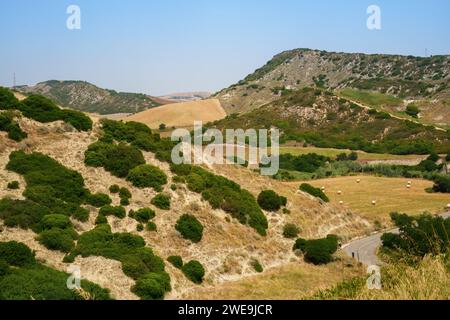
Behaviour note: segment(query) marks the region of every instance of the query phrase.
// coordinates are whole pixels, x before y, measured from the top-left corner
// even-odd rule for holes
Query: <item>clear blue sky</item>
[[[450,0],[267,0],[127,0],[0,0],[0,85],[12,86],[13,72],[16,72],[18,84],[30,84],[51,79],[66,80],[85,80],[100,86],[121,91],[142,92],[157,95],[173,92],[199,90],[216,91],[241,79],[281,51],[300,47],[334,51],[425,55],[425,47],[432,54],[450,54]],[[369,31],[366,26],[366,8],[373,3],[379,5],[382,13],[382,31]],[[66,9],[71,3],[81,7],[81,30],[71,31],[66,28]]]

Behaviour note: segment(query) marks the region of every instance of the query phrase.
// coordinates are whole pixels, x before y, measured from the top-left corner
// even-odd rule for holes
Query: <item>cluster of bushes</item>
[[[342,153],[338,155],[337,154],[336,160],[339,161],[354,161],[358,160],[358,154],[356,152],[352,152],[348,154],[346,153]]]
[[[144,151],[155,153],[156,158],[161,161],[170,162],[171,158],[172,149],[176,146],[176,142],[172,142],[171,139],[167,139],[161,138],[159,134],[153,133],[151,129],[147,126],[143,124],[135,122],[122,122],[110,120],[102,120],[102,126],[105,133],[105,136],[115,140],[128,143],[135,147]]]
[[[178,220],[174,228],[186,239],[190,240],[195,243],[200,242],[203,236],[203,227],[201,223],[197,220],[195,216],[187,214],[183,214]]]
[[[112,202],[111,198],[107,195],[102,193],[99,193],[95,194],[90,194],[86,196],[86,203],[97,208],[104,207],[102,206],[110,205]]]
[[[231,215],[244,225],[248,225],[256,230],[259,234],[266,235],[266,231],[268,227],[268,223],[267,219],[261,210],[256,200],[252,194],[246,190],[242,189],[238,184],[221,176],[215,175],[199,167],[188,165],[171,165],[172,172],[178,176],[177,180],[181,180],[186,182],[187,186],[191,191],[202,194],[203,199],[209,202],[212,207],[216,209],[222,209]]]
[[[110,185],[109,191],[113,194],[118,194],[120,198],[120,204],[123,206],[128,206],[130,203],[130,199],[132,198],[132,194],[131,193],[127,188],[123,187],[122,188],[117,185],[112,185],[111,187]]]
[[[122,219],[126,217],[126,211],[124,207],[120,206],[115,207],[110,205],[106,205],[106,206],[101,207],[99,211],[99,216],[103,216],[105,217],[110,216],[114,216],[120,219]]]
[[[135,187],[142,188],[152,188],[160,193],[162,190],[162,186],[167,184],[167,176],[162,170],[157,167],[150,165],[145,164],[136,167],[131,170],[130,171],[126,179],[131,182]]]
[[[75,129],[82,131],[88,131],[92,129],[92,120],[82,112],[73,110],[61,109],[51,100],[43,96],[34,94],[29,96],[21,102],[17,100],[12,92],[5,88],[0,88],[0,110],[20,110],[24,116],[39,122],[46,123],[61,120],[72,125]]]
[[[147,223],[155,217],[156,215],[155,211],[149,208],[143,208],[136,211],[130,210],[129,214],[129,218],[130,217],[141,223]]]
[[[338,236],[330,235],[325,238],[321,239],[310,240],[306,240],[301,238],[297,239],[292,250],[299,251],[304,254],[305,261],[312,263],[316,265],[326,264],[332,261],[333,257],[331,256],[338,250]]]
[[[18,123],[14,121],[14,117],[12,113],[8,113],[4,112],[6,113],[0,113],[0,131],[4,131],[8,133],[8,138],[9,138],[15,141],[19,142],[26,138],[28,136],[26,132],[22,131]]]
[[[449,253],[450,247],[450,220],[425,214],[413,217],[405,214],[392,213],[391,218],[394,223],[400,230],[399,234],[386,233],[382,236],[383,246],[385,248],[397,250],[407,253],[409,255],[422,258],[426,255],[431,254],[436,255]]]
[[[81,300],[86,299],[76,291],[68,289],[66,283],[69,275],[42,265],[36,261],[33,253],[28,247],[23,244],[14,242],[0,242],[0,300]],[[93,283],[85,280],[81,280],[81,287],[87,293],[91,299],[102,300],[107,300],[111,299],[110,295],[108,290],[104,289]]]
[[[260,207],[265,210],[268,211],[272,211],[274,212],[279,210],[282,206],[286,206],[287,204],[287,198],[282,196],[279,196],[277,193],[272,190],[263,190],[258,196],[257,201]]]
[[[69,255],[67,261],[73,260],[76,256],[80,255],[84,257],[95,256],[101,256],[110,259],[116,260],[122,262],[122,269],[125,274],[135,280],[136,284],[131,290],[136,294],[143,299],[163,299],[166,292],[171,290],[169,275],[165,271],[164,261],[153,253],[151,249],[147,247],[143,238],[139,236],[128,233],[111,233],[111,227],[107,224],[103,224],[90,231],[84,233],[79,237],[76,248]]]
[[[280,168],[286,170],[305,172],[311,173],[315,171],[319,168],[325,165],[326,163],[331,161],[330,158],[313,153],[304,155],[296,156],[289,154],[281,154],[279,158],[280,158]]]
[[[324,202],[328,202],[330,201],[327,195],[319,188],[314,187],[311,185],[306,183],[302,183],[304,184],[300,185],[299,190],[307,193],[311,195],[324,201]]]
[[[102,167],[115,176],[122,178],[127,177],[130,171],[138,166],[145,164],[145,160],[141,151],[135,147],[121,143],[117,145],[100,141],[90,145],[85,153],[85,164],[92,167]]]

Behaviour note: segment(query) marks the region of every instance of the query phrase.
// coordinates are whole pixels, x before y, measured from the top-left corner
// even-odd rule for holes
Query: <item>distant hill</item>
[[[124,118],[125,121],[135,121],[143,123],[154,129],[159,128],[159,124],[164,124],[168,127],[192,127],[195,121],[202,121],[205,123],[223,119],[226,115],[226,113],[221,106],[219,100],[215,99],[207,99],[207,100],[184,102],[166,105],[155,108]]]
[[[168,103],[168,101],[143,94],[117,92],[113,90],[103,89],[85,81],[59,81],[53,80],[51,81],[41,82],[34,86],[23,86],[16,89],[25,94],[35,93],[43,95],[55,101],[61,106],[82,111],[103,114],[130,113],[135,113],[159,106]]]
[[[289,141],[296,141],[319,147],[345,148],[370,152],[400,154],[426,154],[435,151],[445,153],[450,149],[450,131],[443,130],[394,117],[385,112],[381,112],[374,109],[362,107],[348,100],[338,97],[331,92],[323,89],[306,88],[286,93],[279,99],[244,114],[231,114],[225,119],[215,124],[219,129],[236,128],[270,128],[275,127],[280,129],[282,142]]]
[[[450,56],[434,56],[429,58],[408,56],[375,54],[371,55],[355,53],[337,53],[306,49],[297,49],[279,53],[265,65],[238,83],[213,95],[220,100],[227,113],[245,113],[280,98],[282,94],[305,87],[319,87],[338,91],[347,88],[363,91],[372,91],[400,98],[398,109],[404,110],[409,100],[420,100],[425,110],[431,110],[425,117],[440,120],[447,118],[435,112],[441,112],[442,108],[425,106],[436,101],[449,101],[450,85]]]
[[[174,93],[158,97],[163,99],[168,100],[175,102],[184,102],[195,101],[199,100],[206,99],[211,96],[211,92],[186,92],[182,93]]]

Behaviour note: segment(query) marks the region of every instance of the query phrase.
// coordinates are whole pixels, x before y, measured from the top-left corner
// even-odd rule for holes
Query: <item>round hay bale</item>
[[[374,207],[377,203],[377,201],[375,200],[374,201],[373,199],[372,204]]]
[[[342,205],[345,203],[343,201],[339,201],[339,204]]]

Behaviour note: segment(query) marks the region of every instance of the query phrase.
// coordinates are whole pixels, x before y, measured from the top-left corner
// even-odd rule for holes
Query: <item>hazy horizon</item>
[[[19,0],[12,2],[2,1],[0,15],[0,34],[4,42],[0,55],[0,85],[11,86],[16,72],[17,85],[30,85],[49,80],[80,80],[92,83],[100,87],[125,92],[138,92],[157,96],[179,92],[202,91],[215,92],[238,81],[264,64],[274,55],[283,51],[298,48],[307,48],[339,52],[379,53],[424,56],[450,53],[450,19],[446,16],[450,9],[450,2],[444,0],[424,1],[363,1],[352,0],[341,3],[329,1],[306,2],[290,0],[278,1],[272,0],[262,1],[250,0],[243,3],[236,0],[210,2],[205,0],[179,1],[88,1],[84,0],[55,2],[50,0],[33,1]],[[381,8],[382,30],[367,30],[367,7],[375,3]],[[67,7],[74,4],[81,8],[81,30],[70,30],[66,28]]]

